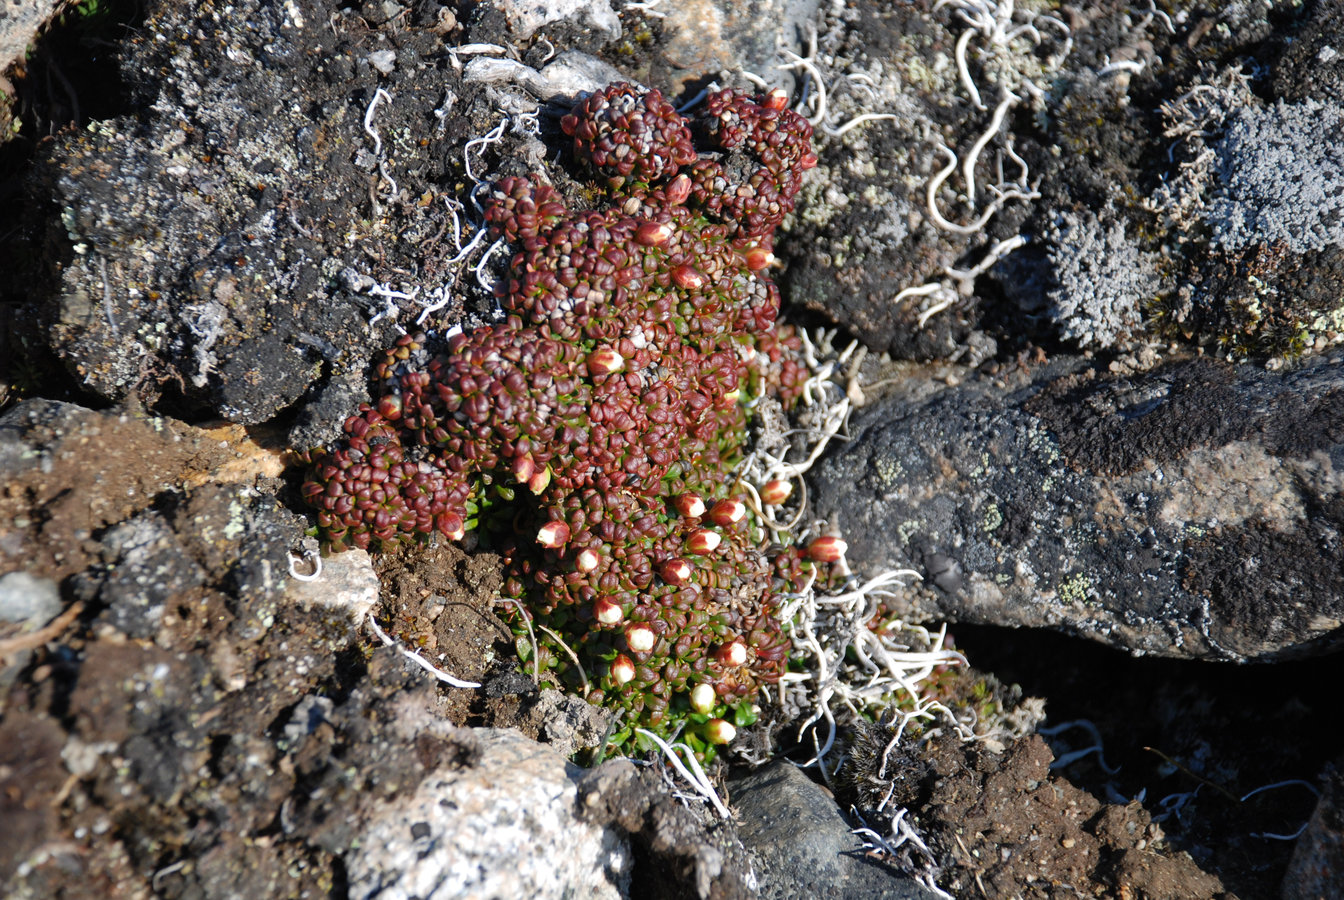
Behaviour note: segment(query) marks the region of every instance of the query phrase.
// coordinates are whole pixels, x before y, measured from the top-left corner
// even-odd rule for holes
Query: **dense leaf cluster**
[[[498,293],[505,321],[453,337],[443,353],[431,354],[422,335],[404,336],[377,367],[387,394],[345,422],[345,446],[315,455],[303,492],[332,547],[386,548],[405,538],[438,532],[454,540],[479,522],[488,505],[508,501],[508,528],[493,538],[508,560],[506,593],[528,609],[539,646],[519,640],[524,655],[550,679],[627,710],[626,724],[667,729],[689,717],[705,723],[734,707],[741,721],[760,685],[780,677],[790,647],[777,619],[778,595],[803,581],[801,554],[790,548],[764,552],[750,542],[746,507],[730,493],[746,430],[743,397],[771,387],[788,398],[798,390],[801,370],[781,352],[788,339],[774,328],[780,296],[767,276],[774,231],[791,207],[803,171],[816,163],[809,146],[811,128],[774,93],[754,99],[732,90],[713,94],[693,122],[681,117],[658,92],[617,83],[584,99],[561,122],[578,158],[597,174],[608,203],[599,209],[571,210],[555,189],[534,179],[507,177],[494,186],[484,213],[493,236],[507,238],[516,249]]]

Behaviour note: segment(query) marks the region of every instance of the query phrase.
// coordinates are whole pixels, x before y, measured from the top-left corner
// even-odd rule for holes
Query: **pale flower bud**
[[[622,685],[628,683],[635,677],[636,671],[633,661],[623,654],[618,654],[611,664],[610,674],[613,681]]]
[[[569,540],[570,534],[569,526],[562,521],[551,521],[541,526],[537,534],[537,541],[544,547],[550,549],[557,549],[563,546]]]
[[[686,548],[688,552],[698,555],[703,555],[713,552],[721,542],[721,536],[713,530],[701,528],[693,532],[687,541]]]
[[[517,456],[512,460],[511,467],[512,474],[515,480],[520,483],[528,483],[536,471],[535,463],[530,455]]]
[[[617,351],[609,347],[601,347],[589,353],[586,360],[589,372],[593,375],[602,375],[614,373],[623,368],[625,360]]]
[[[705,726],[705,737],[710,743],[718,745],[726,745],[736,738],[736,728],[730,723],[723,719],[716,718],[709,721]]]
[[[667,186],[665,192],[666,199],[669,205],[679,205],[689,198],[693,185],[690,177],[683,173],[676,176]]]
[[[752,271],[759,271],[767,268],[775,261],[775,257],[770,251],[758,246],[754,246],[744,252],[744,257],[747,267]]]
[[[640,225],[636,231],[635,240],[640,244],[646,246],[655,246],[665,242],[673,235],[673,228],[669,223],[645,222]]]
[[[552,475],[552,470],[548,464],[544,469],[534,472],[527,481],[529,491],[536,495],[540,495],[549,485]]]
[[[627,645],[631,651],[642,653],[652,650],[656,642],[656,633],[650,625],[641,622],[632,624],[627,628],[625,633]]]
[[[601,559],[599,554],[591,548],[584,548],[577,556],[575,562],[576,569],[581,573],[586,574],[596,569],[600,564]]]
[[[677,496],[674,500],[674,506],[683,517],[696,518],[703,516],[707,510],[702,498],[695,494],[687,493]]]
[[[698,713],[709,713],[713,708],[717,699],[713,686],[707,683],[699,683],[692,688],[689,699],[691,708]]]
[[[671,278],[677,286],[683,289],[694,290],[702,286],[705,282],[704,276],[689,265],[681,265],[671,269]]]
[[[762,502],[767,505],[776,506],[785,502],[792,492],[792,485],[790,481],[777,479],[766,482],[760,490],[760,497]]]
[[[615,625],[622,621],[624,614],[621,606],[610,599],[599,597],[593,604],[592,610],[595,620],[604,625]]]
[[[747,510],[746,506],[741,501],[734,499],[726,499],[718,502],[711,508],[708,514],[709,519],[720,526],[727,526],[734,525],[745,517]]]
[[[780,110],[784,109],[788,104],[788,94],[784,89],[777,87],[769,91],[765,96],[761,105],[767,109]]]
[[[746,644],[739,640],[735,640],[720,647],[716,654],[717,660],[726,667],[737,667],[745,664],[748,657]]]
[[[694,571],[691,566],[686,560],[679,558],[673,558],[664,562],[659,568],[659,572],[665,582],[674,586],[680,586],[688,583]]]

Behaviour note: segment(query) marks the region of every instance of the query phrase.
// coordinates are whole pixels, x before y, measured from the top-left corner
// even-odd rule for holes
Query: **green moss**
[[[1057,595],[1065,604],[1085,605],[1093,593],[1093,586],[1090,578],[1082,573],[1075,573],[1061,582],[1057,589]]]

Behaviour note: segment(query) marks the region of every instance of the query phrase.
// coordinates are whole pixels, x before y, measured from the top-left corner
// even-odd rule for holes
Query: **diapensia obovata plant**
[[[716,92],[688,121],[657,91],[616,83],[587,97],[560,121],[578,160],[598,177],[599,208],[576,210],[539,178],[506,177],[495,185],[484,207],[489,229],[517,249],[496,292],[507,317],[502,323],[454,336],[440,352],[431,352],[423,335],[404,335],[376,367],[386,394],[345,422],[343,446],[313,453],[303,492],[330,547],[379,549],[435,533],[456,541],[470,528],[496,523],[489,540],[506,559],[505,584],[525,665],[545,682],[584,692],[590,700],[622,711],[617,745],[641,728],[665,735],[680,729],[699,750],[732,740],[735,726],[750,722],[759,687],[780,680],[792,649],[778,618],[781,600],[812,580],[811,566],[833,563],[844,549],[827,537],[804,549],[764,544],[736,479],[744,448],[749,400],[769,391],[791,404],[807,375],[786,349],[792,335],[775,326],[780,294],[767,275],[775,231],[793,205],[803,172],[815,164],[808,122],[787,108],[782,91],[754,98],[733,90]],[[773,484],[761,500],[781,502],[788,488]]]

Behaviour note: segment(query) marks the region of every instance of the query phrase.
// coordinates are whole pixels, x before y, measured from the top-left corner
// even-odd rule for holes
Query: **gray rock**
[[[547,25],[559,22],[570,22],[605,32],[608,39],[615,39],[621,36],[621,22],[608,0],[545,0],[541,3],[534,0],[492,0],[492,5],[505,16],[518,39],[525,40]]]
[[[345,854],[350,898],[389,900],[436,900],[453,897],[507,898],[622,897],[627,890],[633,861],[627,837],[616,829],[588,823],[577,816],[578,783],[583,771],[552,751],[510,730],[479,730],[473,733],[479,748],[473,765],[455,770],[433,772],[413,790],[371,807]]]
[[[40,628],[61,612],[62,606],[59,590],[55,582],[48,578],[35,577],[25,572],[9,572],[0,577],[0,623],[24,625],[24,630],[31,631]]]
[[[516,84],[540,96],[546,89],[546,81],[537,70],[515,60],[484,56],[471,59],[464,71],[464,81],[496,85]]]
[[[303,450],[327,446],[335,442],[342,436],[341,427],[346,418],[363,403],[371,402],[367,380],[361,373],[349,372],[335,375],[313,391],[308,401],[302,405],[288,434],[288,446]]]
[[[792,764],[776,763],[730,782],[730,797],[738,814],[740,838],[754,859],[761,897],[767,900],[801,900],[805,898],[888,898],[892,900],[920,900],[937,896],[918,883],[867,858],[862,839],[852,833],[853,826],[844,818],[831,795]]]
[[[111,529],[104,538],[105,551],[114,562],[99,592],[99,599],[109,607],[99,618],[133,638],[151,638],[158,630],[168,603],[205,582],[207,574],[184,550],[171,529],[159,514],[149,510]]]
[[[540,692],[534,705],[525,714],[530,718],[539,720],[538,737],[560,755],[569,758],[579,751],[598,746],[607,733],[612,713],[587,703],[580,697],[548,689]]]
[[[11,63],[21,58],[35,39],[40,28],[61,4],[52,0],[12,0],[0,8],[0,77]]]
[[[369,54],[368,59],[370,64],[381,74],[385,76],[389,75],[395,70],[397,58],[395,51],[389,50],[380,50]]]
[[[57,583],[49,578],[35,577],[21,570],[0,575],[0,635],[6,637],[37,631],[61,613],[63,605]],[[4,695],[13,682],[32,660],[34,649],[29,648],[0,655],[0,696]],[[7,704],[0,698],[0,714]]]
[[[292,579],[286,584],[287,597],[301,605],[328,610],[351,622],[352,630],[357,630],[368,612],[379,599],[379,582],[370,557],[366,551],[353,549],[341,553],[329,555],[321,560],[321,570],[316,580],[310,581]]]
[[[1344,367],[1337,358],[1285,375],[1198,359],[1130,377],[1108,376],[1068,358],[1038,370],[1005,372],[1002,380],[974,374],[956,388],[934,389],[917,378],[907,390],[861,411],[850,423],[854,438],[810,474],[815,511],[846,537],[849,563],[863,573],[913,565],[926,579],[888,604],[903,618],[1051,628],[1089,637],[1140,655],[1239,660],[1267,660],[1327,652],[1344,631]]]
[[[663,91],[695,93],[702,85],[699,81],[718,77],[721,71],[753,71],[771,82],[785,85],[801,83],[796,74],[776,69],[779,48],[805,52],[798,44],[812,23],[819,4],[814,0],[683,0],[677,3],[665,3],[657,9],[661,37],[655,48],[654,81]]]
[[[586,53],[578,51],[566,51],[545,66],[541,71],[514,60],[491,57],[475,57],[467,64],[464,71],[464,81],[496,85],[516,85],[547,101],[573,102],[581,95],[595,91],[609,83],[631,80],[616,68]]]
[[[595,91],[609,83],[630,79],[613,66],[589,54],[578,51],[564,51],[543,67],[541,73],[546,80],[549,94],[543,95],[547,100],[557,96],[576,100],[580,93]]]

